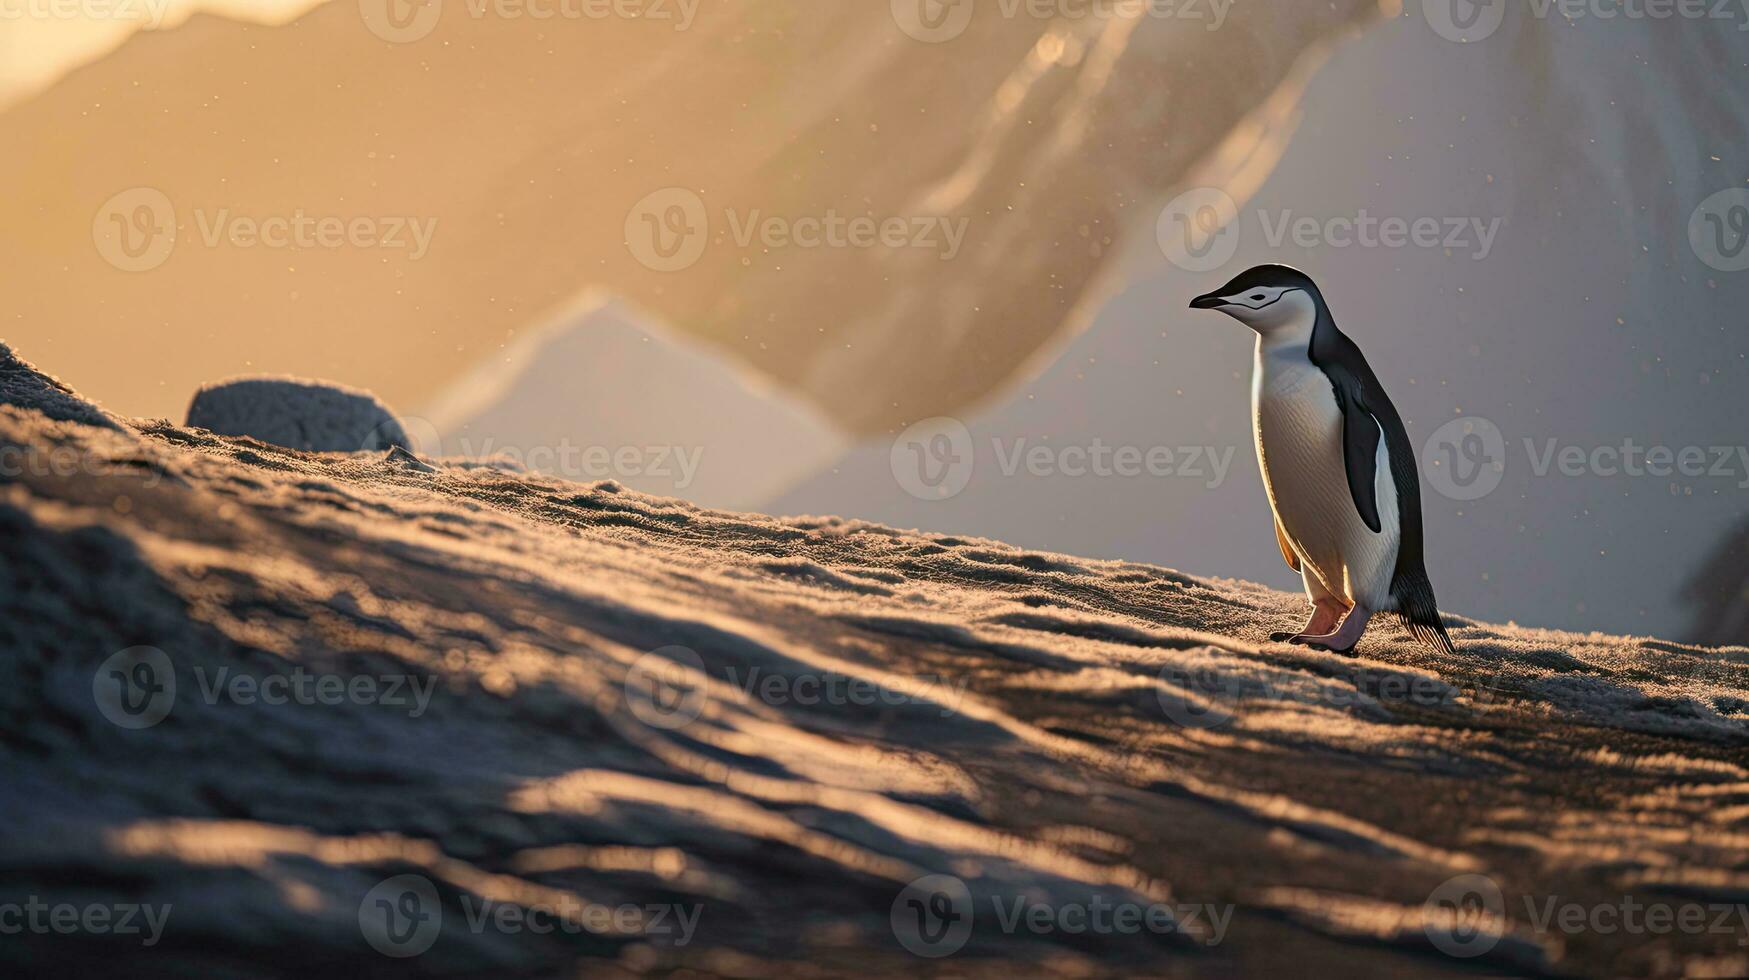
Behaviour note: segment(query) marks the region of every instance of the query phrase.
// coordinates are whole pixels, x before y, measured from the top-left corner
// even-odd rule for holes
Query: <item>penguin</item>
[[[1406,426],[1356,343],[1339,330],[1318,286],[1304,272],[1282,265],[1262,265],[1242,273],[1219,290],[1193,299],[1191,309],[1220,311],[1249,326],[1258,336],[1252,387],[1253,425],[1257,457],[1274,515],[1276,540],[1289,567],[1300,573],[1314,611],[1298,634],[1276,633],[1270,639],[1349,655],[1375,614],[1394,613],[1416,639],[1449,655],[1455,651],[1442,623],[1425,564],[1418,467]]]

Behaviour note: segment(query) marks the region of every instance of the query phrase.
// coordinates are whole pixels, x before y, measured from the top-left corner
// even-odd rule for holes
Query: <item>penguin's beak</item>
[[[1218,294],[1212,293],[1196,297],[1191,302],[1188,308],[1197,310],[1216,309],[1226,305],[1225,299]]]

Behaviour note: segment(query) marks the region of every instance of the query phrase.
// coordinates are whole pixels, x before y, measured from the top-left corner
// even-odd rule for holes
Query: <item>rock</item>
[[[390,410],[371,393],[327,382],[282,378],[253,378],[228,381],[204,387],[196,393],[188,410],[187,425],[209,430],[219,435],[246,436],[288,448],[317,452],[346,452],[379,451],[411,444],[402,425]]]
[[[395,445],[388,452],[387,459],[392,462],[420,472],[431,473],[438,472],[437,468],[421,460],[411,452],[399,445]]]

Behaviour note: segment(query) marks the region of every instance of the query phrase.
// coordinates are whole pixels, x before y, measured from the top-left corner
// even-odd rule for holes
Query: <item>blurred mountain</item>
[[[1749,279],[1702,261],[1689,234],[1726,233],[1749,208],[1706,214],[1703,203],[1749,179],[1749,90],[1732,82],[1749,60],[1741,19],[1544,19],[1510,4],[1493,35],[1459,44],[1433,30],[1421,1],[1347,45],[1306,84],[1322,42],[1375,17],[1373,4],[1235,4],[1217,32],[1183,21],[1035,20],[986,2],[927,44],[900,27],[905,4],[850,7],[706,2],[693,20],[530,21],[441,3],[397,28],[366,2],[330,4],[278,29],[207,18],[145,35],[0,118],[2,174],[24,192],[0,198],[0,336],[27,343],[86,391],[127,414],[176,414],[198,384],[235,374],[290,373],[370,387],[399,407],[429,405],[480,365],[496,363],[591,283],[626,297],[661,329],[756,370],[866,443],[764,510],[859,515],[904,526],[973,531],[1035,547],[1184,565],[1293,587],[1269,529],[1246,421],[1250,339],[1232,324],[1186,314],[1183,302],[1254,261],[1292,261],[1318,277],[1424,445],[1457,416],[1486,418],[1501,432],[1503,480],[1475,500],[1426,492],[1431,571],[1445,605],[1517,622],[1672,635],[1689,626],[1679,583],[1746,518],[1743,460],[1704,476],[1567,475],[1538,464],[1548,450],[1740,448],[1749,401],[1749,355],[1741,327]],[[1232,258],[1202,273],[1170,268],[1149,239],[1163,193],[1194,185],[1226,187],[1245,208]],[[1004,475],[990,442],[1193,450],[1228,462],[1166,479]],[[1488,250],[1273,242],[1257,217],[1326,220],[1360,215],[1500,222]],[[957,415],[976,433],[980,475],[952,500],[912,498],[892,474],[892,439],[913,421]],[[939,219],[965,231],[958,248],[794,248],[761,242],[761,226],[829,215]],[[400,246],[267,248],[238,244],[236,218],[361,217]],[[1448,447],[1436,443],[1422,461],[1430,475]]]
[[[252,22],[272,24],[283,23],[327,0],[98,0],[76,3],[59,0],[10,0],[0,11],[0,109],[42,90],[72,69],[108,54],[136,32],[178,26],[190,16],[203,11]]]
[[[905,527],[967,531],[1040,548],[1183,565],[1294,589],[1298,581],[1278,555],[1252,447],[1248,398],[1253,336],[1226,318],[1185,311],[1186,302],[1255,262],[1295,263],[1318,278],[1343,329],[1360,342],[1421,445],[1430,572],[1444,606],[1526,624],[1671,636],[1686,634],[1691,617],[1677,588],[1749,513],[1742,419],[1749,418],[1749,274],[1710,267],[1690,244],[1690,225],[1712,234],[1703,203],[1749,179],[1749,90],[1737,83],[1749,56],[1742,20],[1539,20],[1513,3],[1493,36],[1458,44],[1433,30],[1420,2],[1341,50],[1309,85],[1291,145],[1242,213],[1228,261],[1201,273],[1172,267],[1160,253],[1079,337],[1009,397],[962,416],[979,453],[968,485],[950,500],[914,498],[891,475],[893,437],[873,441],[800,489],[761,508],[772,513],[844,512]],[[1165,477],[1005,474],[995,441],[1009,454],[1022,438],[1029,449],[1104,446],[1172,449],[1182,465]],[[1439,219],[1442,243],[1429,248],[1270,240],[1282,221],[1357,219]],[[1458,416],[1489,419],[1499,431],[1500,484],[1474,499],[1454,499],[1439,478],[1456,446],[1436,436]],[[1705,452],[1703,473],[1629,474],[1608,455],[1632,445]],[[1461,248],[1443,247],[1447,219],[1499,226],[1486,250],[1472,225]],[[1551,446],[1587,459],[1573,476],[1545,463]],[[1233,455],[1225,480],[1187,453]]]
[[[575,480],[611,479],[642,492],[681,497],[704,506],[743,510],[782,492],[839,456],[848,443],[818,412],[686,337],[670,336],[621,303],[589,301],[543,328],[524,333],[499,359],[464,376],[430,404],[416,428],[437,442],[420,448],[437,455],[506,460],[532,470]]]
[[[126,413],[171,415],[203,381],[266,370],[369,387],[393,405],[420,404],[591,284],[603,285],[811,399],[842,426],[865,433],[981,400],[1094,311],[1121,239],[1154,223],[1151,203],[1206,162],[1199,183],[1267,170],[1291,96],[1320,43],[1376,17],[1376,0],[1232,5],[1219,23],[1181,17],[1038,19],[1026,5],[964,4],[933,29],[906,3],[813,4],[712,0],[635,18],[513,16],[518,6],[365,0],[327,4],[279,28],[198,15],[174,30],[140,32],[113,53],[0,116],[0,144],[32,148],[0,157],[0,290],[0,334],[51,357],[85,390]],[[812,242],[809,221],[901,220],[895,247],[840,228],[841,247],[784,247],[792,235]],[[684,271],[659,271],[676,240],[701,252]]]

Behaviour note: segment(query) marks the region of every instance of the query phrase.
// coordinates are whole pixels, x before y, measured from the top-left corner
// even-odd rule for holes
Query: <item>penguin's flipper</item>
[[[1301,561],[1291,545],[1281,524],[1279,518],[1275,522],[1275,530],[1279,548],[1290,569],[1296,572],[1301,572]]]
[[[1343,420],[1343,438],[1346,473],[1353,500],[1360,516],[1368,528],[1376,534],[1381,532],[1382,524],[1378,510],[1376,485],[1378,448],[1382,435],[1380,424],[1365,404],[1364,391],[1355,383],[1336,383],[1334,389]]]

